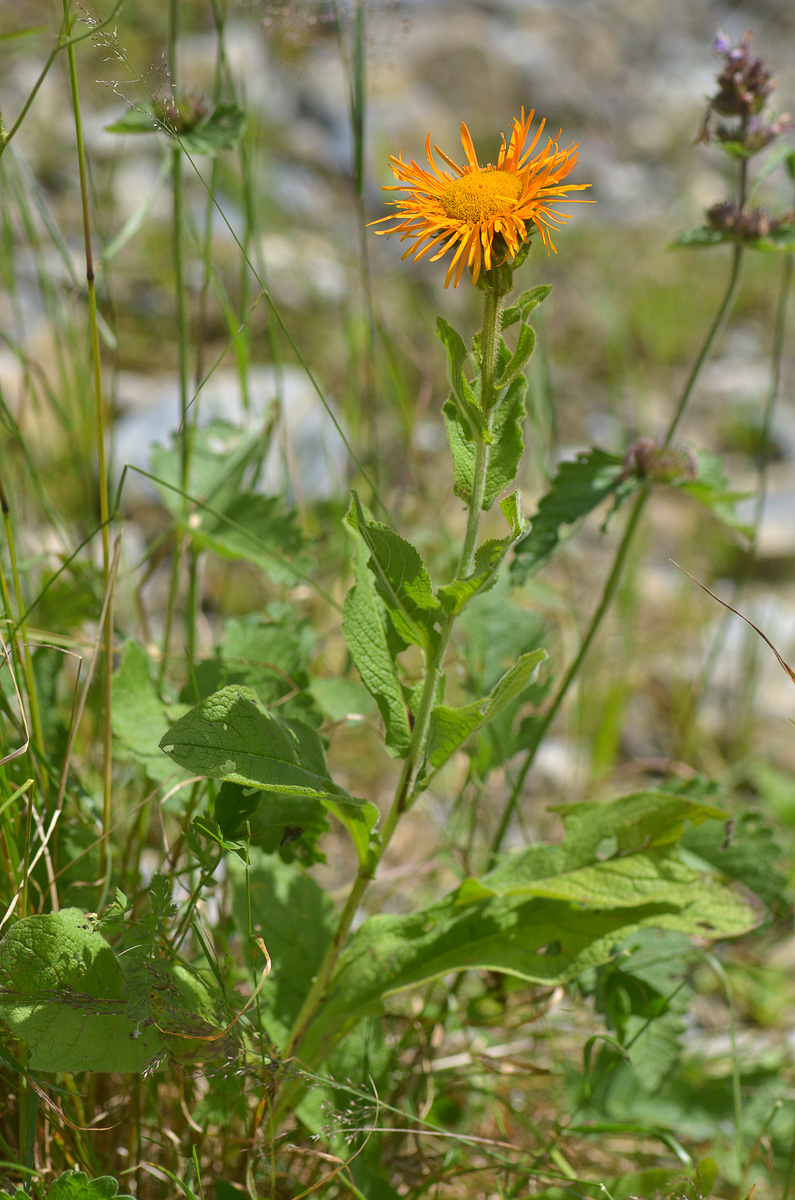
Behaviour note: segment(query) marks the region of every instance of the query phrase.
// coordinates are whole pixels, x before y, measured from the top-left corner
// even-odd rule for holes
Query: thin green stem
[[[183,213],[183,152],[179,140],[175,139],[171,154],[172,194],[172,248],[177,326],[179,404],[180,474],[183,497],[183,518],[185,537],[178,538],[175,547],[169,596],[169,606],[163,643],[162,664],[167,660],[173,620],[172,606],[176,600],[182,555],[189,541],[188,526],[190,507],[188,500],[190,471],[195,415],[190,411],[188,377],[188,323],[184,281]],[[171,99],[173,118],[178,120],[177,86],[178,75],[179,0],[170,0],[168,49]],[[191,664],[195,657],[197,581],[195,556],[188,554],[189,579],[186,612],[186,636],[188,660]]]
[[[500,850],[527,776],[542,742],[580,670],[615,595],[650,492],[645,487],[638,496],[626,525],[598,605],[592,616],[576,656],[563,678],[547,711],[536,725],[522,765],[517,774],[502,813],[496,834],[492,843],[489,862],[493,863]],[[742,242],[734,243],[729,277],[723,298],[689,374],[662,442],[664,446],[670,445],[683,417],[696,385],[731,312],[739,287],[744,251]],[[742,172],[740,192],[744,195],[743,182]]]
[[[2,580],[2,592],[8,613],[9,637],[12,652],[22,671],[28,703],[33,744],[40,756],[44,757],[44,738],[29,642],[23,614],[15,626],[7,584],[3,575]],[[13,526],[7,496],[0,480],[0,500],[7,543],[17,612],[21,614],[25,612],[20,579]],[[44,789],[47,779],[46,771],[42,771],[40,779]]]
[[[310,1028],[319,1017],[328,988],[348,938],[356,914],[401,818],[422,792],[422,770],[433,708],[438,699],[444,659],[455,621],[454,616],[444,616],[435,645],[427,650],[425,676],[410,743],[390,809],[381,828],[380,844],[367,864],[362,864],[339,917],[333,937],[317,975],[292,1028],[285,1051],[285,1059],[298,1056]],[[487,426],[493,391],[501,305],[501,297],[495,288],[486,292],[481,337],[481,395]],[[488,465],[488,446],[485,442],[478,445],[472,495],[470,500],[466,533],[456,576],[461,578],[471,571],[477,539]],[[279,1112],[283,1111],[301,1084],[294,1083],[283,1090],[277,1102]]]
[[[108,465],[106,459],[106,439],[105,408],[103,399],[98,314],[91,231],[91,219],[86,162],[74,43],[69,42],[67,52],[77,150],[83,226],[92,364],[92,375],[102,547],[103,583],[106,590],[110,587],[110,554]],[[104,631],[103,722],[103,848],[107,850],[112,821],[111,808],[112,784],[112,724],[113,603],[107,607]],[[70,29],[70,0],[64,0],[65,28]]]
[[[792,288],[795,255],[789,253],[785,259],[781,287],[778,300],[771,356],[771,379],[762,420],[760,446],[757,467],[757,485],[754,509],[749,535],[750,548],[733,588],[729,602],[732,608],[736,608],[741,593],[747,581],[754,563],[758,539],[767,493],[768,472],[773,418],[781,386],[783,350],[785,338],[788,303]],[[692,741],[697,732],[695,717],[702,696],[706,694],[713,671],[720,655],[729,622],[733,616],[730,611],[724,610],[719,627],[715,634],[696,688],[692,691],[681,721],[681,727],[685,732],[680,757],[687,758]]]

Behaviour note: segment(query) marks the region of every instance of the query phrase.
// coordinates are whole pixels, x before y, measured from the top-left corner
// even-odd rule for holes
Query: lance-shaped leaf
[[[444,345],[447,353],[451,388],[450,402],[457,410],[468,439],[478,438],[485,441],[491,441],[491,435],[488,430],[486,420],[475,392],[463,373],[463,367],[467,360],[467,352],[463,341],[458,334],[443,318],[437,317],[437,334]]]
[[[521,656],[514,666],[499,680],[488,696],[481,700],[458,708],[446,705],[438,705],[432,710],[426,757],[426,770],[428,777],[440,768],[461,745],[475,732],[486,725],[509,704],[520,696],[535,679],[540,665],[547,657],[546,651],[539,649]]]
[[[378,810],[372,803],[352,797],[332,780],[327,768],[321,740],[314,730],[297,721],[283,719],[267,711],[250,688],[231,685],[203,700],[175,723],[161,740],[160,747],[178,764],[193,773],[282,794],[314,798],[343,823],[351,835],[361,860],[366,858],[370,832],[378,817]]]
[[[452,583],[439,588],[437,593],[442,604],[449,615],[459,615],[474,596],[490,588],[497,582],[499,569],[508,551],[523,531],[520,490],[516,490],[499,503],[511,530],[510,536],[500,539],[488,539],[476,550],[473,573],[465,578],[455,579]]]
[[[354,563],[355,584],[347,594],[343,609],[343,634],[363,683],[376,702],[384,722],[386,748],[396,756],[404,756],[411,741],[411,732],[393,654],[390,648],[385,622],[384,607],[377,594],[373,575],[367,566],[367,555],[362,539],[358,537]]]
[[[753,897],[727,887],[681,859],[677,843],[686,820],[710,819],[718,809],[659,792],[628,797],[611,804],[575,805],[566,815],[567,834],[562,847],[540,846],[513,857],[483,880],[469,880],[444,900],[406,916],[374,916],[360,925],[342,959],[321,1017],[302,1050],[307,1061],[326,1053],[358,1016],[378,1012],[386,996],[451,972],[491,969],[545,984],[566,982],[587,968],[609,961],[618,942],[637,929],[658,928],[713,939],[740,935],[757,926],[763,910]]]
[[[482,509],[486,512],[501,493],[514,482],[523,451],[522,423],[524,419],[525,381],[520,377],[510,385],[493,412],[491,424],[491,441]],[[455,484],[454,490],[468,505],[471,501],[476,457],[476,443],[468,437],[458,409],[450,399],[442,408],[453,460]]]
[[[451,584],[438,588],[438,596],[449,615],[459,615],[469,601],[476,595],[496,582],[498,570],[513,542],[513,536],[502,539],[489,539],[480,546],[476,552],[473,573],[465,578],[456,579]]]
[[[164,1042],[157,1028],[151,1024],[145,1026],[128,1016],[121,969],[107,940],[97,931],[97,917],[69,907],[56,913],[27,917],[17,922],[0,942],[0,1018],[32,1051],[28,1066],[35,1070],[56,1071],[137,1072],[156,1062],[164,1051]]]
[[[505,388],[522,374],[532,355],[535,345],[535,333],[532,327],[523,323],[520,330],[516,348],[508,363],[495,382],[495,387],[500,390]]]
[[[526,320],[529,313],[542,302],[550,293],[553,285],[539,285],[522,293],[514,304],[504,309],[501,318],[501,328],[506,329],[521,319]]]
[[[417,645],[427,650],[433,648],[438,636],[435,625],[441,606],[434,594],[430,578],[417,550],[408,542],[387,526],[366,518],[357,494],[353,491],[351,508],[346,518],[349,524],[361,537],[370,554],[368,565],[373,575],[378,592],[385,603],[396,631],[405,642]]]

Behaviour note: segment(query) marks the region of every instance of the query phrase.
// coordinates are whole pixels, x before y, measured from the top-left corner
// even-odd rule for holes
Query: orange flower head
[[[571,215],[556,211],[549,205],[591,185],[562,183],[577,163],[577,144],[560,151],[557,140],[549,138],[543,150],[535,151],[546,122],[542,120],[530,144],[525,148],[535,111],[514,120],[509,143],[503,136],[496,165],[480,166],[468,128],[462,123],[461,138],[467,162],[461,167],[435,145],[435,151],[451,169],[452,174],[438,169],[431,152],[431,134],[425,142],[430,173],[415,163],[390,156],[391,169],[400,183],[382,189],[408,193],[395,203],[397,213],[372,223],[395,222],[391,227],[375,231],[380,234],[398,233],[412,242],[402,258],[412,255],[416,262],[432,250],[431,262],[453,251],[444,286],[454,279],[454,286],[458,286],[465,266],[470,268],[476,284],[482,269],[491,270],[496,238],[502,239],[497,252],[504,253],[500,263],[517,254],[520,244],[529,240],[535,225],[548,251],[557,252],[550,233]]]

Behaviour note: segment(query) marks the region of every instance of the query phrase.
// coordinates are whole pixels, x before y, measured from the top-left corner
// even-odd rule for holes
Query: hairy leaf
[[[387,749],[396,756],[405,755],[411,740],[411,732],[393,654],[390,648],[383,607],[376,590],[375,578],[367,566],[367,557],[363,541],[357,538],[357,548],[354,558],[354,574],[357,581],[347,594],[343,609],[343,634],[363,684],[376,701],[385,726],[385,741]]]
[[[488,695],[481,700],[458,708],[447,705],[437,705],[432,711],[426,755],[426,771],[429,776],[440,768],[463,743],[474,733],[485,726],[508,705],[523,694],[534,680],[542,661],[546,659],[546,651],[538,649],[521,657],[516,663],[499,681]]]
[[[385,604],[398,633],[405,641],[428,649],[434,644],[438,636],[434,626],[441,606],[434,593],[428,573],[416,549],[387,526],[366,518],[357,495],[354,491],[347,519],[349,524],[361,537],[370,554],[368,565],[374,577],[377,590]]]
[[[321,741],[316,732],[300,722],[285,720],[267,711],[250,688],[230,686],[202,701],[172,726],[160,743],[161,748],[177,763],[193,773],[234,782],[283,795],[315,798],[347,827],[361,859],[366,858],[370,832],[378,817],[378,810],[372,803],[354,798],[333,782],[327,768]]]
[[[33,1070],[52,1071],[139,1072],[159,1058],[164,1049],[163,1039],[153,1024],[139,1029],[138,1022],[130,1017],[124,996],[122,971],[107,941],[96,929],[97,918],[72,907],[56,913],[27,917],[17,922],[0,942],[0,1018],[31,1051],[29,1065]]]

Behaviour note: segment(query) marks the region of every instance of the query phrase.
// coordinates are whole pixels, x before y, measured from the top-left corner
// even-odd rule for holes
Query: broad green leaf
[[[523,378],[518,378],[511,384],[495,409],[492,420],[493,443],[490,448],[484,496],[482,507],[484,511],[489,510],[497,497],[514,483],[524,449],[522,428],[525,416],[524,404],[526,385]]]
[[[253,688],[266,706],[279,705],[279,716],[298,719],[317,728],[322,722],[322,716],[309,692],[310,682],[309,664],[316,636],[309,622],[298,614],[294,606],[273,602],[263,612],[225,620],[224,639],[213,658],[198,664],[183,689],[182,698],[194,703],[227,685],[240,684]]]
[[[325,857],[316,847],[320,837],[329,830],[326,810],[319,800],[306,796],[284,795],[243,788],[240,784],[224,781],[215,800],[214,815],[224,841],[241,837],[249,837],[268,853],[283,850],[290,859],[297,857],[307,865],[317,861],[325,861]]]
[[[501,326],[504,330],[521,319],[526,319],[531,311],[547,298],[552,289],[552,285],[539,285],[522,293],[514,304],[504,309],[501,319]]]
[[[351,507],[346,519],[351,528],[360,535],[370,554],[368,565],[374,577],[377,590],[386,605],[397,632],[406,641],[426,649],[431,649],[438,639],[435,623],[440,612],[440,605],[434,593],[428,572],[415,548],[387,526],[366,518],[357,494],[353,491]]]
[[[244,127],[246,118],[244,111],[236,105],[222,102],[210,113],[202,118],[190,129],[178,133],[180,144],[190,155],[199,154],[213,156],[223,149],[230,149],[235,146]],[[107,132],[122,134],[133,134],[163,132],[173,138],[177,136],[169,122],[151,112],[130,108],[122,118],[105,127]]]
[[[202,701],[175,723],[161,740],[160,747],[177,763],[193,773],[234,782],[287,796],[302,796],[316,799],[345,825],[352,837],[361,860],[366,859],[370,832],[378,817],[378,810],[372,803],[354,798],[333,782],[328,771],[321,741],[316,732],[300,722],[285,720],[267,711],[250,688],[230,686]]]
[[[504,575],[499,577],[491,588],[484,588],[467,606],[457,621],[456,631],[466,664],[466,678],[471,699],[477,699],[489,693],[498,681],[521,656],[537,649],[544,644],[546,637],[543,625],[538,615],[518,606],[511,598],[516,595]],[[473,770],[482,779],[528,743],[517,720],[519,711],[527,699],[539,705],[550,685],[551,675],[542,683],[532,685],[528,695],[509,704],[484,730],[473,737],[467,747]]]
[[[118,1193],[119,1182],[111,1176],[101,1176],[92,1180],[80,1170],[70,1170],[53,1180],[48,1191],[47,1200],[134,1200],[130,1195]]]
[[[335,723],[354,718],[375,716],[377,710],[373,698],[365,686],[358,680],[341,677],[317,677],[311,681],[310,690],[312,696],[325,718]]]
[[[155,133],[163,129],[162,122],[156,118],[151,112],[130,107],[123,117],[104,127],[106,132],[121,134]]]
[[[773,905],[787,887],[787,875],[778,864],[786,864],[787,856],[781,846],[777,844],[775,833],[758,811],[744,811],[735,818],[726,813],[720,821],[710,820],[694,828],[687,829],[682,838],[682,846],[731,878],[737,880],[754,891],[767,906]]]
[[[791,253],[795,248],[795,226],[791,223],[785,223],[773,229],[766,235],[757,237],[738,238],[730,232],[724,232],[708,227],[703,227],[684,232],[677,237],[672,244],[672,248],[702,248],[725,243],[735,245],[739,241],[746,249],[766,253]]]
[[[222,510],[203,509],[195,514],[190,534],[196,547],[211,550],[223,558],[246,561],[260,565],[275,582],[293,584],[297,581],[292,567],[293,562],[300,573],[306,574],[312,563],[305,555],[305,539],[295,512],[286,512],[279,499],[249,492],[241,492]]]
[[[498,894],[513,894],[540,879],[558,876],[599,863],[603,866],[613,860],[620,864],[639,852],[669,847],[680,841],[687,821],[696,825],[708,820],[725,820],[726,814],[717,807],[663,791],[647,790],[604,803],[590,802],[552,807],[550,811],[559,812],[564,825],[565,837],[560,846],[531,847],[519,853],[506,856],[500,865],[484,877],[483,882]]]
[[[702,226],[679,234],[670,245],[670,248],[701,248],[717,245],[736,240],[711,227]]]
[[[164,1050],[164,1040],[154,1025],[141,1025],[127,1014],[122,971],[107,941],[96,929],[97,918],[72,908],[55,913],[28,917],[17,922],[0,942],[0,1018],[31,1051],[29,1066],[34,1070],[67,1072],[84,1071],[138,1072],[158,1061]]]
[[[614,497],[616,508],[624,497],[639,486],[637,479],[624,479],[624,464],[622,458],[594,448],[577,456],[575,461],[561,463],[549,490],[541,500],[528,532],[515,545],[516,559],[511,568],[513,578],[519,583],[531,572],[547,561],[561,540],[563,525],[571,525],[585,516],[609,497]]]
[[[522,375],[532,355],[535,345],[535,333],[532,327],[523,323],[521,327],[516,348],[510,360],[495,382],[495,388],[502,390]]]
[[[229,858],[229,869],[232,888],[232,910],[237,929],[246,944],[249,932],[262,937],[272,962],[271,972],[260,995],[267,1035],[279,1048],[283,1048],[289,1032],[324,957],[332,936],[334,917],[334,906],[326,891],[309,875],[275,856],[267,856],[255,847],[251,849],[249,870],[236,858]],[[253,964],[256,975],[262,968],[258,961]]]
[[[186,711],[187,705],[174,703],[168,704],[162,699],[155,682],[152,663],[142,646],[130,641],[124,648],[120,666],[114,677],[112,719],[113,734],[120,751],[126,752],[142,765],[151,780],[161,782],[173,775],[173,767],[158,750],[158,743],[164,732],[174,719]]]
[[[494,896],[463,904],[455,894],[429,907],[404,916],[374,916],[365,921],[354,934],[332,982],[326,1005],[303,1050],[310,1061],[325,1053],[359,1016],[379,1012],[384,997],[453,972],[468,970],[496,970],[534,983],[564,983],[588,968],[610,960],[616,942],[638,928],[670,929],[709,938],[737,936],[756,926],[757,912],[744,898],[692,869],[686,886],[679,894],[666,877],[657,900],[650,886],[637,904],[613,908],[600,887],[594,903],[515,895]]]
[[[343,634],[363,684],[376,701],[385,725],[385,741],[387,749],[396,756],[405,755],[411,740],[411,732],[393,655],[390,649],[382,604],[376,592],[375,580],[367,565],[367,557],[363,541],[357,537],[357,547],[354,559],[354,573],[357,581],[347,594],[343,608]]]
[[[358,1014],[376,1012],[385,996],[450,972],[472,969],[495,969],[533,982],[562,982],[611,959],[615,945],[636,930],[659,929],[712,938],[739,935],[758,924],[758,909],[746,898],[682,862],[676,844],[685,822],[712,819],[718,809],[663,792],[641,793],[607,804],[570,805],[563,814],[567,834],[561,847],[543,845],[510,857],[482,881],[468,881],[455,893],[430,907],[406,916],[378,916],[365,921],[354,935],[341,963],[317,1030],[311,1033],[314,1048],[323,1054]]]
[[[250,490],[251,482],[262,460],[263,441],[261,428],[245,432],[233,423],[216,418],[194,431],[187,493],[218,511],[223,511],[242,492]],[[151,451],[151,469],[157,478],[154,482],[168,511],[178,520],[183,514],[183,498],[179,490],[182,484],[178,434],[173,434],[170,446],[153,445]]]
[[[547,656],[546,651],[539,649],[521,657],[517,662],[500,680],[485,699],[458,708],[446,705],[437,705],[432,711],[426,755],[426,769],[428,776],[439,769],[464,742],[479,729],[484,727],[510,703],[522,695],[535,678],[541,663]]]

